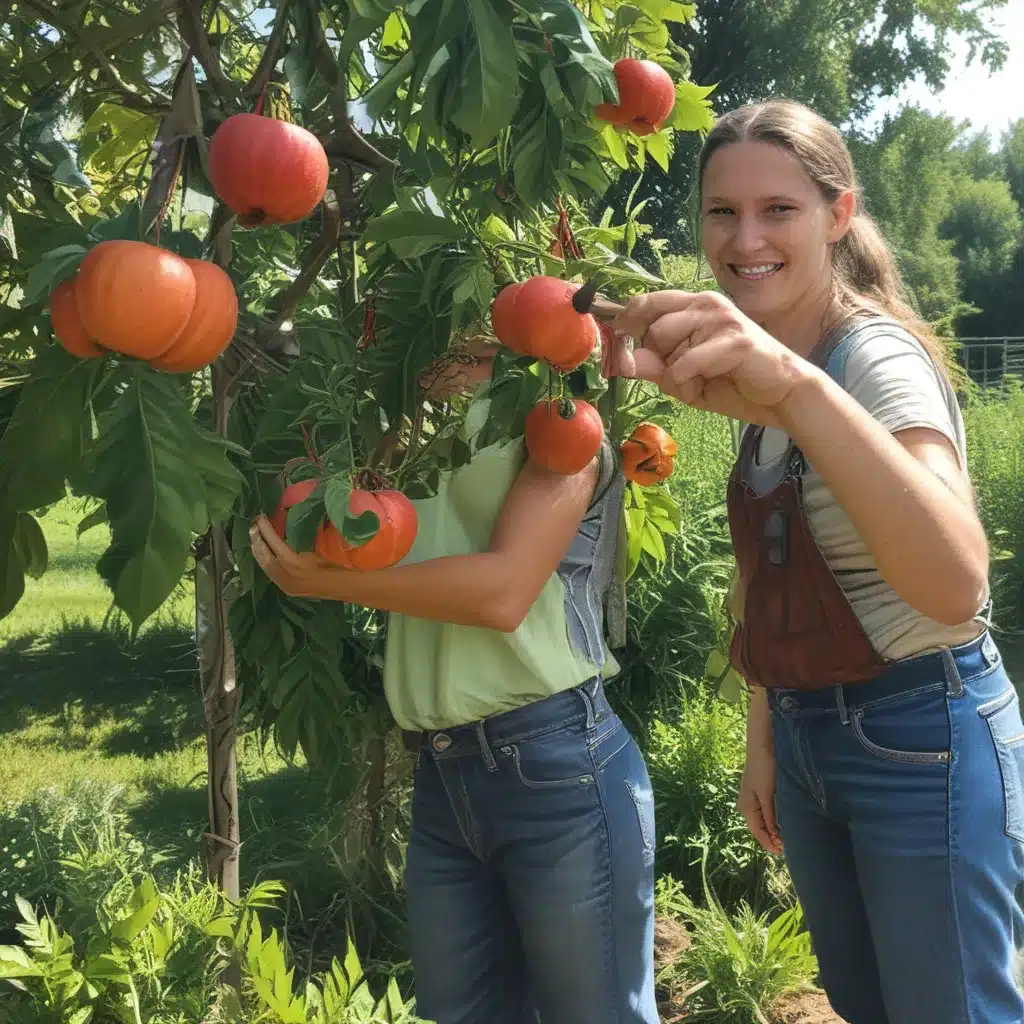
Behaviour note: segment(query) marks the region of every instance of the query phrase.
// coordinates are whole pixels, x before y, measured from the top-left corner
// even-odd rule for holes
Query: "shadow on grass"
[[[111,732],[108,722],[101,748],[110,755],[134,754],[145,757],[182,746],[203,734],[204,724],[192,633],[180,626],[156,624],[130,645],[125,631],[93,624],[68,622],[58,632],[20,634],[0,646],[0,734],[28,728],[36,718],[54,719],[65,724],[67,733],[88,736],[88,730],[110,717],[121,723]]]

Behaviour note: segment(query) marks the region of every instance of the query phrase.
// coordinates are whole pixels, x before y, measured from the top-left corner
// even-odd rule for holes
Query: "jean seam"
[[[826,798],[823,784],[814,762],[810,746],[810,740],[804,722],[798,720],[794,722],[796,735],[793,745],[795,756],[801,772],[813,798],[823,811],[827,811]]]
[[[964,944],[960,918],[955,863],[959,856],[959,848],[954,826],[954,799],[957,778],[955,773],[957,766],[955,757],[951,757],[947,775],[947,857],[950,905],[952,910],[953,928],[955,934],[960,968],[956,975],[959,979],[959,1002],[964,1021],[971,1024],[971,1014],[967,999],[966,974],[963,954]],[[947,713],[950,731],[950,750],[956,751],[958,743],[956,715],[947,701]]]
[[[638,791],[630,779],[622,779],[625,785],[635,808],[642,841],[645,853],[651,854],[654,849],[653,839],[650,835],[645,822]]]
[[[603,845],[604,867],[607,880],[607,887],[603,895],[605,910],[605,926],[603,938],[606,992],[612,996],[612,1022],[618,1018],[617,1008],[621,1003],[620,978],[618,958],[615,941],[615,907],[614,890],[615,886],[614,869],[614,861],[611,850],[611,833],[607,807],[592,749],[587,746],[595,776],[595,786],[601,811],[603,828]]]
[[[576,775],[564,780],[555,780],[535,781],[527,779],[522,771],[519,747],[515,744],[509,744],[517,777],[529,789],[543,790],[560,789],[572,786],[580,786],[592,784],[596,777],[592,774]],[[502,750],[504,754],[504,746]]]

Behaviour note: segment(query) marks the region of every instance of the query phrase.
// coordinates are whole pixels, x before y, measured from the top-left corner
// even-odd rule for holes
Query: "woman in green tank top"
[[[603,680],[618,670],[604,640],[602,607],[622,498],[623,478],[607,442],[591,465],[575,476],[556,475],[528,459],[522,439],[478,449],[474,439],[487,414],[487,401],[476,395],[461,430],[474,455],[466,465],[444,476],[436,497],[416,503],[419,525],[415,547],[399,566],[368,573],[350,572],[289,548],[262,516],[251,529],[253,555],[275,583],[291,595],[352,602],[389,612],[384,678],[387,701],[417,755],[406,881],[410,941],[419,1015],[440,1024],[598,1024],[656,1024],[653,959],[653,797],[641,752],[605,698]],[[484,346],[455,388],[481,388],[489,377],[495,348]]]

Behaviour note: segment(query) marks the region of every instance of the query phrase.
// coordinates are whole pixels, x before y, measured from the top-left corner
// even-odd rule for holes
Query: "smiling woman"
[[[1013,977],[1014,941],[1024,924],[1014,891],[1024,876],[1024,730],[1018,700],[986,625],[988,551],[966,473],[964,426],[937,340],[908,305],[891,252],[861,205],[850,155],[836,129],[801,104],[774,102],[739,109],[721,118],[706,140],[700,163],[702,240],[712,272],[727,295],[666,292],[633,298],[613,326],[644,342],[624,367],[690,404],[747,422],[726,497],[738,571],[732,662],[751,685],[746,764],[739,800],[751,830],[770,852],[784,852],[807,919],[830,1002],[849,1024],[1020,1024],[1024,1004]]]

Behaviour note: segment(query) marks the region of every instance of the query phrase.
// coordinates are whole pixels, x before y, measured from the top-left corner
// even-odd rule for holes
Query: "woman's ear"
[[[831,207],[832,225],[828,238],[830,244],[836,244],[848,231],[852,220],[856,213],[857,201],[854,191],[847,190],[841,193],[833,203]]]

